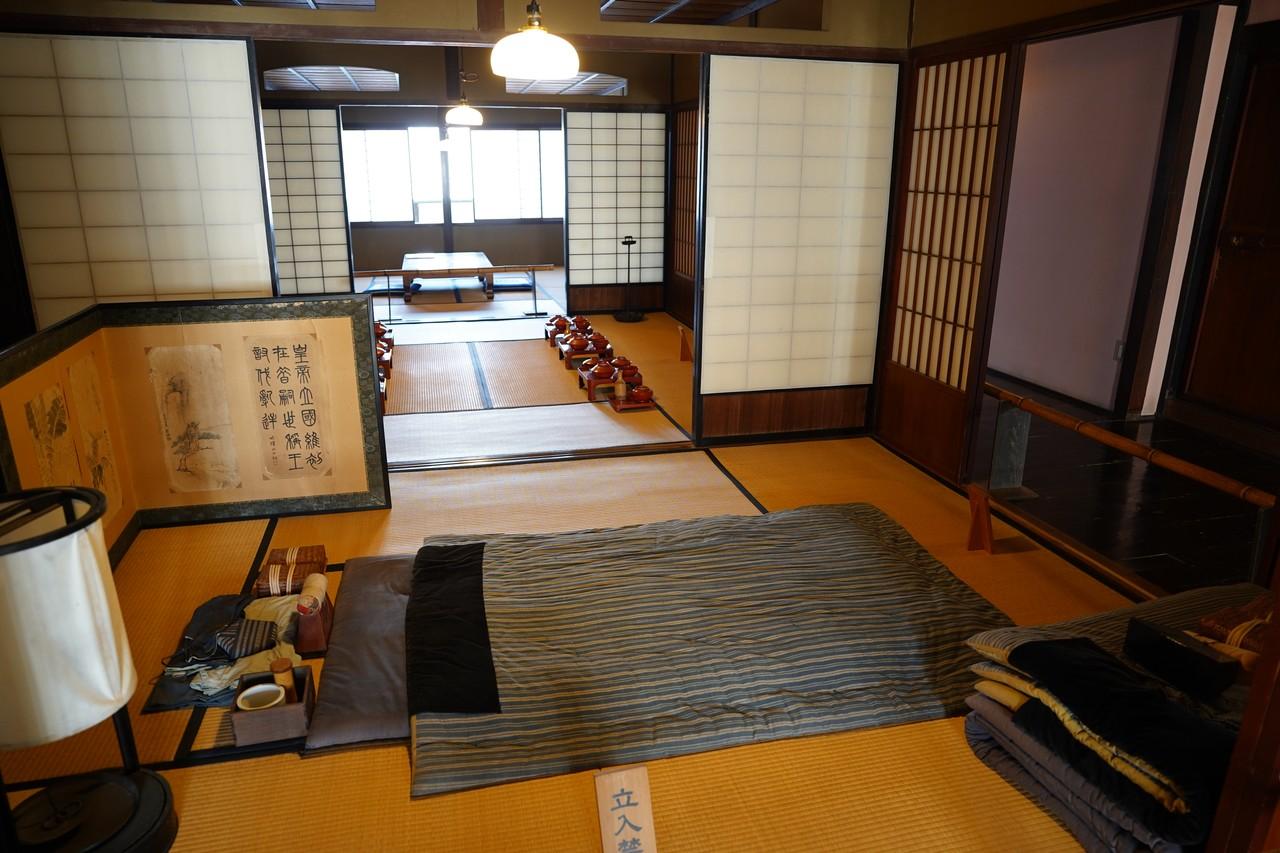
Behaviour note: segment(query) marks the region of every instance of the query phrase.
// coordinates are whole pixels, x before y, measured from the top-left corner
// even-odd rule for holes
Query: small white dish
[[[285,697],[285,690],[281,685],[273,683],[265,683],[252,686],[243,691],[237,698],[236,705],[239,710],[246,711],[262,710],[273,707],[283,702]]]

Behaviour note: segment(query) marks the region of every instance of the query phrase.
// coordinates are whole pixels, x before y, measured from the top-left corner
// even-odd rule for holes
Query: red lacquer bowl
[[[643,403],[651,402],[654,398],[653,390],[648,387],[641,384],[630,389],[628,395],[628,400],[632,402]]]

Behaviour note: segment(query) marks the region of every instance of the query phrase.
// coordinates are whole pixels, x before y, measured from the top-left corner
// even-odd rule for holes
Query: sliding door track
[[[488,467],[562,461],[568,461],[650,455],[695,450],[693,441],[681,441],[630,445],[578,451],[559,451],[548,453],[498,455],[434,460],[408,461],[387,464],[387,469],[390,473]]]

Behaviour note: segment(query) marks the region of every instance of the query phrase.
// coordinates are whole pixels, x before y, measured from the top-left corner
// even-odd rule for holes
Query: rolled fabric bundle
[[[298,612],[304,615],[310,615],[319,610],[327,596],[327,574],[314,573],[309,575],[304,579],[297,606]]]

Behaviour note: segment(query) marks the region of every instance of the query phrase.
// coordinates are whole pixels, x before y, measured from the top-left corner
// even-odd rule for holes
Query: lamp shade
[[[460,104],[447,111],[445,115],[446,124],[452,125],[473,127],[483,125],[483,116],[480,111],[470,106],[464,98]]]
[[[112,577],[101,522],[106,499],[99,491],[61,486],[0,495],[0,683],[6,693],[0,703],[0,750],[28,747],[56,741],[87,729],[109,717],[127,703],[136,686],[136,675]]]
[[[561,80],[574,78],[579,72],[579,61],[577,52],[569,42],[538,25],[525,27],[501,39],[491,51],[491,68],[494,74],[503,77],[530,80]]]

